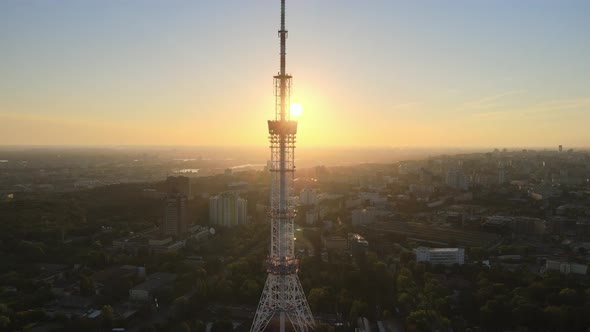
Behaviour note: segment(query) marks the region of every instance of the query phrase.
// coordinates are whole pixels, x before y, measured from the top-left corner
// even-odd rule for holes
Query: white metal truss
[[[264,330],[275,315],[279,315],[280,331],[285,332],[286,318],[290,321],[293,328],[296,332],[306,332],[314,326],[314,320],[298,277],[298,262],[295,256],[294,241],[294,219],[295,215],[293,186],[295,169],[294,156],[297,128],[297,122],[290,120],[287,110],[290,94],[292,77],[286,73],[286,44],[287,32],[285,28],[285,0],[281,0],[281,29],[279,33],[281,44],[281,63],[279,75],[274,76],[275,84],[275,120],[268,121],[269,136],[271,155],[271,186],[269,215],[271,222],[271,234],[270,253],[267,259],[266,266],[268,275],[250,332],[260,332]]]
[[[254,320],[251,331],[263,331],[274,316],[278,313],[284,313],[291,322],[293,329],[298,332],[305,332],[314,325],[314,320],[298,278],[296,274],[284,275],[277,275],[269,274],[262,295]]]

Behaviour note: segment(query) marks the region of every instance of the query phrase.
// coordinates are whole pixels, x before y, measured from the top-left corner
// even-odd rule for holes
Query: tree
[[[227,320],[218,320],[213,323],[211,330],[211,332],[232,332],[233,330],[233,325],[231,321]]]
[[[476,260],[481,260],[485,259],[489,257],[489,254],[485,248],[479,247],[471,247],[469,251],[470,258]]]
[[[562,308],[555,306],[547,306],[544,311],[543,316],[545,319],[546,325],[546,329],[553,331],[565,331],[564,327],[566,326],[567,320],[566,314]]]
[[[181,320],[185,318],[187,316],[189,307],[188,306],[188,300],[186,297],[182,296],[177,298],[176,298],[173,303],[173,316],[175,320]]]
[[[322,323],[318,323],[315,325],[314,332],[334,332],[334,327],[329,325],[330,324]]]
[[[200,302],[204,302],[207,300],[208,296],[208,288],[207,281],[203,279],[197,279],[195,283],[195,287],[196,295]]]
[[[449,331],[450,323],[448,319],[435,312],[423,310],[418,310],[413,312],[407,317],[406,321],[409,327],[409,331],[423,332],[440,331]]]
[[[425,310],[418,310],[410,313],[406,320],[410,331],[419,331],[421,332],[432,331],[433,319],[432,315]]]
[[[0,315],[8,315],[9,311],[7,305],[3,303],[0,303]]]
[[[205,332],[206,330],[206,324],[201,320],[196,320],[193,322],[192,331],[193,332]]]
[[[350,320],[355,320],[359,317],[366,315],[368,311],[368,307],[367,303],[361,301],[355,300],[352,303],[349,315]]]
[[[340,293],[338,300],[338,308],[340,311],[345,313],[350,311],[350,310],[352,303],[352,297],[349,292],[347,288],[343,288]]]
[[[383,310],[383,311],[382,315],[384,320],[386,320],[392,318],[392,315],[390,311],[388,310]]]
[[[80,295],[83,296],[91,296],[95,294],[95,288],[94,281],[90,278],[88,276],[82,275],[80,279]]]
[[[538,306],[530,303],[525,299],[521,301],[512,300],[514,308],[512,314],[512,319],[514,323],[518,326],[524,326],[528,328],[532,331],[538,331],[543,330],[543,322],[538,318],[543,316],[543,310]]]
[[[254,280],[250,279],[246,279],[242,284],[239,291],[242,298],[247,301],[250,300],[256,300],[261,292],[259,284]]]
[[[507,326],[511,325],[510,321],[505,319],[508,317],[511,317],[512,310],[510,309],[508,304],[504,296],[495,296],[494,299],[487,301],[485,305],[480,308],[480,315],[484,326],[490,327],[493,329],[500,329]]]
[[[568,305],[575,305],[575,304],[577,297],[577,293],[574,289],[568,288],[563,288],[559,293],[559,298],[562,303]]]
[[[183,322],[176,324],[175,325],[173,329],[170,331],[179,332],[191,332],[191,330],[189,325],[187,322],[183,321]]]
[[[103,326],[107,328],[111,328],[114,320],[114,313],[113,308],[109,305],[104,305],[101,310],[101,315],[103,323]]]
[[[138,331],[141,332],[157,332],[156,328],[153,326],[146,326],[148,327],[143,327]]]
[[[327,293],[325,288],[313,288],[309,293],[308,298],[308,302],[312,311],[323,311],[327,298]]]
[[[404,265],[410,262],[411,261],[415,261],[415,253],[411,252],[403,251],[400,257],[400,262]]]
[[[7,328],[11,323],[10,318],[4,315],[0,315],[0,329],[3,330]]]
[[[416,304],[416,297],[405,292],[403,292],[399,294],[397,299],[399,303],[406,311],[410,311],[414,309]]]

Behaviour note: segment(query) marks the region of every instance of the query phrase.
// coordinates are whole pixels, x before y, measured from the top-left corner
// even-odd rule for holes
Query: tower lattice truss
[[[298,261],[295,256],[294,241],[294,225],[295,209],[293,181],[295,169],[294,156],[297,128],[297,121],[291,121],[287,110],[290,100],[291,83],[292,77],[286,73],[286,42],[287,32],[285,28],[285,0],[281,0],[281,29],[279,35],[281,42],[281,65],[280,72],[274,77],[275,87],[275,120],[269,120],[268,125],[271,156],[270,172],[271,176],[271,187],[269,215],[271,223],[271,234],[270,253],[266,262],[267,279],[254,319],[250,332],[264,331],[273,317],[277,317],[280,325],[280,332],[285,331],[287,318],[291,323],[293,329],[298,332],[308,331],[314,324],[314,320],[298,277]]]
[[[308,331],[309,327],[313,326],[314,321],[301,285],[296,274],[286,275],[279,275],[269,274],[265,286],[251,330],[252,331],[263,331],[277,312],[283,316],[278,319],[284,319],[285,317],[290,320],[295,331],[300,332]]]

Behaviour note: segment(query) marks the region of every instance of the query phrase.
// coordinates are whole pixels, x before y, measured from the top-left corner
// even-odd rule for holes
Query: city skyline
[[[570,147],[588,146],[583,125],[590,119],[589,44],[585,42],[590,23],[586,17],[590,4],[580,1],[471,2],[467,1],[412,3],[377,1],[370,3],[295,1],[290,7],[290,70],[298,76],[292,101],[303,105],[299,146],[515,147],[564,145]],[[4,51],[0,59],[0,142],[5,145],[225,145],[238,144],[266,146],[265,121],[274,106],[268,76],[276,73],[277,53],[271,41],[278,29],[271,2],[216,1],[203,3],[175,2],[84,2],[59,1],[52,3],[7,1],[0,4],[0,45]]]

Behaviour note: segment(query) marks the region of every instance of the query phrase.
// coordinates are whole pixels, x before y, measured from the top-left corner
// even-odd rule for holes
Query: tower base
[[[258,306],[250,332],[261,332],[265,330],[268,324],[275,315],[279,316],[281,332],[285,331],[285,320],[288,319],[291,323],[294,331],[299,332],[307,332],[314,324],[314,320],[301,285],[298,278],[297,274],[289,274],[285,275],[275,274],[268,274],[264,289]]]

